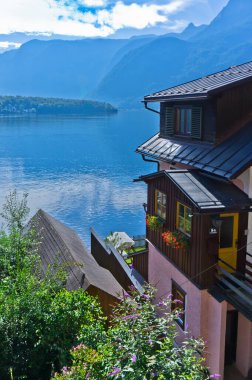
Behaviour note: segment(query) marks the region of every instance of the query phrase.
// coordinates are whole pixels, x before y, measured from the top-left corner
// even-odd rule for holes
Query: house
[[[206,359],[212,373],[220,373],[223,379],[230,380],[232,370],[240,372],[242,378],[251,378],[252,365],[252,186],[252,61],[199,79],[145,96],[144,103],[146,108],[160,115],[160,132],[137,148],[137,152],[145,159],[155,160],[158,165],[158,171],[141,177],[137,180],[144,181],[148,187],[147,216],[156,216],[157,228],[147,227],[147,239],[149,247],[148,266],[148,278],[150,283],[157,284],[158,291],[157,299],[169,294],[180,300],[185,313],[178,321],[178,341],[183,338],[188,329],[194,337],[203,336],[207,343]],[[153,102],[160,103],[160,112],[153,108]]]
[[[109,271],[99,265],[91,254],[83,244],[79,236],[73,230],[57,220],[43,210],[39,210],[31,220],[30,224],[38,236],[39,245],[38,246],[38,252],[41,258],[42,268],[44,274],[47,270],[48,266],[58,265],[67,271],[67,276],[66,289],[73,290],[82,288],[93,296],[97,296],[104,312],[107,316],[111,315],[113,305],[118,302],[123,293],[123,288]]]

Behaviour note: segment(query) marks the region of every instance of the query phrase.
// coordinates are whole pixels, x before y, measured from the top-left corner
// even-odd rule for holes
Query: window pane
[[[192,232],[191,231],[191,209],[187,207],[185,207],[185,231],[188,233]]]
[[[181,310],[181,314],[179,316],[177,320],[177,322],[184,330],[185,318],[185,293],[177,287],[175,283],[173,283],[172,286],[172,298],[174,302],[176,300],[177,302],[172,303],[172,309],[173,311],[178,309]]]
[[[166,196],[164,193],[162,199],[162,203],[165,207],[166,205]]]
[[[220,231],[220,248],[228,248],[233,246],[233,231],[234,217],[232,216],[228,217],[225,217],[221,220],[223,220]]]
[[[187,119],[186,132],[187,134],[191,134],[191,130],[192,118],[192,111],[191,109],[187,109]]]
[[[176,133],[184,135],[191,135],[192,115],[192,109],[190,108],[182,108],[178,107],[176,110]]]
[[[161,217],[162,219],[166,219],[166,195],[163,193],[157,190],[156,191],[156,210],[155,210],[157,215]]]
[[[183,135],[185,132],[185,110],[183,109],[180,110],[181,116],[180,127],[180,131]]]
[[[183,218],[184,218],[184,206],[183,205],[179,203],[179,216]]]
[[[177,228],[178,228],[182,231],[189,234],[191,233],[191,209],[188,207],[178,202],[178,207],[177,224]]]

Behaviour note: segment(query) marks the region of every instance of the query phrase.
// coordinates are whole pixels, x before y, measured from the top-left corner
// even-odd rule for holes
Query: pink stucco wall
[[[190,166],[181,164],[180,163],[174,164],[168,164],[170,163],[160,161],[159,164],[159,168],[160,172],[162,170],[170,170],[171,168],[172,167],[178,169],[193,169]]]
[[[239,312],[238,327],[237,349],[236,356],[236,366],[245,377],[249,374],[248,373],[249,369],[252,368],[252,323],[241,314]]]
[[[224,353],[225,339],[227,302],[218,303],[206,290],[200,290],[179,271],[149,242],[149,279],[150,283],[156,286],[158,291],[157,296],[158,299],[163,296],[171,293],[172,279],[186,292],[186,324],[191,335],[195,337],[203,337],[206,342],[207,346],[206,358],[207,364],[210,368],[211,373],[218,373],[223,375],[224,365]],[[185,336],[185,334],[179,326],[178,328],[178,341],[182,341]]]

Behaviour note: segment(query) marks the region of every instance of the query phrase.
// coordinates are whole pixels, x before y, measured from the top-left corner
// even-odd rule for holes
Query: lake
[[[26,118],[16,117],[0,119],[0,188],[0,208],[4,202],[6,195],[11,191],[17,188],[18,193],[28,192],[31,216],[40,208],[47,212],[75,230],[89,247],[90,243],[90,234],[89,230],[91,226],[104,237],[108,235],[110,231],[126,231],[130,236],[145,233],[144,211],[142,205],[146,200],[146,185],[141,183],[133,183],[133,179],[156,170],[156,165],[144,162],[140,156],[134,152],[138,145],[142,143],[157,132],[159,120],[158,115],[146,110],[122,111],[115,115],[100,117],[34,117]]]

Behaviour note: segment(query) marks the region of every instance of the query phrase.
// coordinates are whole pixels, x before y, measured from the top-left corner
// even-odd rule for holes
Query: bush
[[[181,347],[174,345],[174,339],[176,335],[176,320],[179,316],[180,310],[170,312],[171,302],[169,297],[158,304],[154,305],[155,291],[152,287],[146,287],[145,292],[141,295],[133,289],[130,295],[126,294],[114,312],[112,323],[106,334],[106,340],[97,344],[96,349],[89,347],[85,344],[81,344],[71,350],[72,364],[69,368],[65,367],[62,372],[55,375],[55,379],[60,380],[99,380],[111,378],[119,380],[161,380],[165,379],[184,380],[199,380],[208,379],[207,370],[204,366],[204,360],[201,354],[204,348],[203,341],[184,337],[185,341]]]
[[[78,336],[82,330],[82,340],[91,347],[102,336],[104,328],[104,320],[98,302],[81,289],[71,292],[67,291],[64,287],[66,274],[61,270],[49,269],[43,277],[40,271],[40,260],[37,251],[38,243],[34,231],[25,229],[25,220],[28,214],[26,195],[20,203],[14,191],[8,198],[3,210],[3,216],[7,223],[8,232],[0,232],[0,350],[1,354],[0,361],[0,379],[50,379],[52,371],[58,370],[69,363],[70,357],[69,349],[79,343]]]

